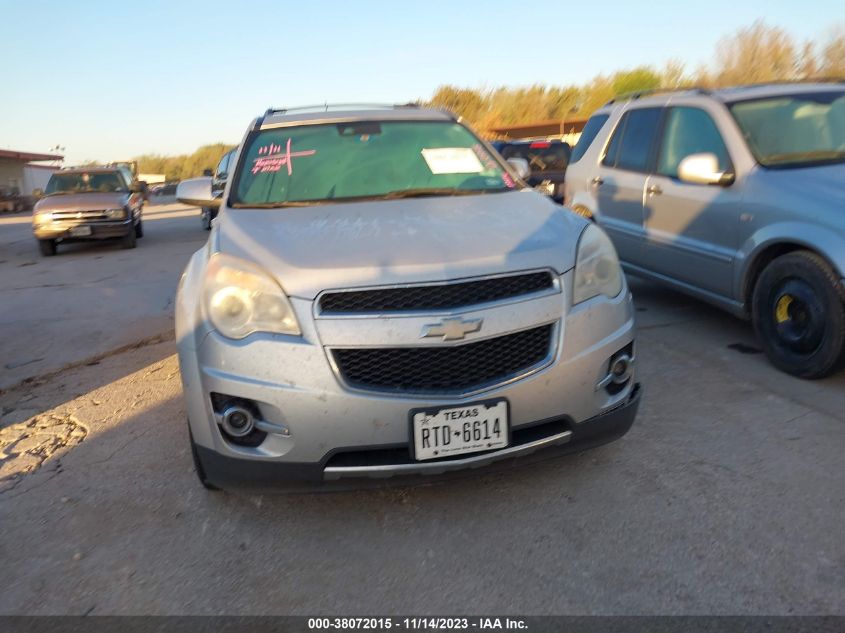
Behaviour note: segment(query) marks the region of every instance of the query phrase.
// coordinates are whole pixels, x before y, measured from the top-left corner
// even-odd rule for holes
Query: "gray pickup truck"
[[[142,212],[144,201],[144,184],[136,180],[127,166],[104,166],[64,169],[53,174],[48,183],[43,197],[35,206],[32,220],[34,233],[43,256],[51,256],[56,254],[58,244],[67,242],[109,239],[120,239],[124,248],[135,248],[137,239],[143,236]]]

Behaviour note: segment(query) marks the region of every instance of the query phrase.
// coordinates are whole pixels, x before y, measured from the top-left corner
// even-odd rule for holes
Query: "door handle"
[[[603,184],[604,180],[600,177],[598,176],[593,178],[590,182],[591,184],[595,186],[599,186]]]
[[[663,192],[662,188],[658,185],[652,185],[647,188],[647,193],[653,195],[659,195],[663,193]]]

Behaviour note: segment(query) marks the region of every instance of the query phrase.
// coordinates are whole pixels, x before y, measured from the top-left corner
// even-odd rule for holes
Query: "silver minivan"
[[[800,377],[819,378],[836,371],[845,359],[845,116],[845,83],[790,83],[715,90],[691,90],[635,95],[607,104],[590,118],[572,156],[567,174],[565,203],[580,215],[593,219],[610,234],[625,270],[665,284],[722,307],[740,317],[751,318],[763,348],[776,367]]]
[[[344,486],[433,475],[594,446],[621,437],[632,425],[641,393],[634,377],[634,310],[614,248],[602,229],[568,212],[525,185],[518,172],[452,114],[417,107],[399,106],[367,109],[272,110],[253,121],[232,160],[223,196],[214,198],[210,177],[181,182],[176,197],[197,206],[220,205],[207,245],[193,255],[180,281],[176,309],[176,336],[193,453],[198,476],[207,487],[286,488]]]

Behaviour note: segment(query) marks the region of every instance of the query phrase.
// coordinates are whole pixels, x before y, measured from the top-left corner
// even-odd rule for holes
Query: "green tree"
[[[612,77],[612,84],[615,96],[622,95],[638,91],[651,90],[661,87],[662,81],[662,77],[652,68],[648,66],[642,66],[630,70],[617,72]]]
[[[139,173],[147,173],[164,174],[167,181],[176,181],[194,177],[201,175],[205,169],[214,169],[224,154],[235,146],[223,143],[217,143],[203,146],[199,148],[191,154],[174,156],[146,155],[139,156],[134,159],[138,162]]]

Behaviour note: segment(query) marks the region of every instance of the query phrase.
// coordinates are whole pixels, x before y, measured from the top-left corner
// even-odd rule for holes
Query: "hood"
[[[34,212],[59,211],[74,211],[97,210],[113,208],[120,208],[127,204],[130,194],[126,192],[108,192],[98,193],[80,193],[51,195],[43,198],[35,205]]]
[[[792,209],[801,209],[807,219],[811,218],[826,224],[833,220],[840,226],[845,226],[845,216],[842,212],[845,207],[845,163],[838,164],[796,168],[772,169],[758,168],[754,175],[752,185],[755,192],[763,198],[764,202]],[[746,195],[747,200],[755,200],[759,198],[755,195]]]
[[[345,203],[271,210],[224,209],[218,220],[219,244],[221,251],[256,262],[275,276],[289,296],[312,299],[323,290],[443,280],[549,267],[561,274],[574,266],[576,243],[587,221],[551,202],[548,198],[528,189],[519,191],[459,197],[439,197]]]

